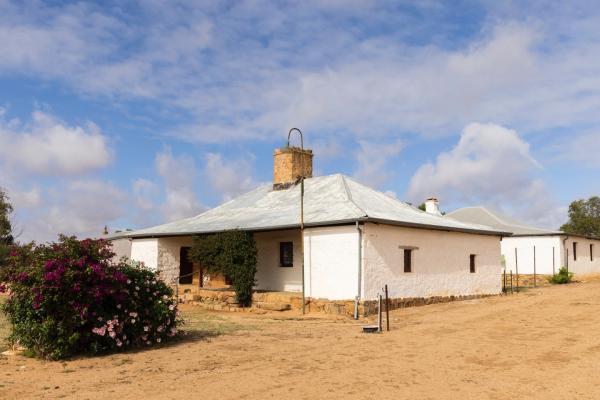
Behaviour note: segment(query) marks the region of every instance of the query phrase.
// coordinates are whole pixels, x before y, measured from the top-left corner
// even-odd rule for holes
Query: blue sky
[[[59,233],[95,235],[107,224],[110,229],[135,228],[191,216],[272,179],[272,150],[284,143],[289,127],[301,127],[314,154],[317,174],[343,173],[407,202],[417,203],[431,195],[439,196],[443,210],[484,203],[536,225],[557,227],[565,221],[569,201],[600,193],[600,7],[586,2],[518,2],[234,1],[49,2],[0,0],[0,185],[6,189],[16,209],[13,221],[21,240],[52,240]]]

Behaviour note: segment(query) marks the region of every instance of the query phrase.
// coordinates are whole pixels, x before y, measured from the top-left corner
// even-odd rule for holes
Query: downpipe
[[[358,220],[356,222],[356,227],[358,234],[358,267],[357,282],[358,280],[357,289],[357,294],[355,298],[354,317],[355,321],[359,319],[359,305],[361,296],[361,292],[362,266],[362,233],[363,233]]]

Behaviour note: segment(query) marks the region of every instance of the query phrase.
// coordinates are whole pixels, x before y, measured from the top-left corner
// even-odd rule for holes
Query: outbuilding
[[[466,223],[476,223],[512,233],[512,235],[502,239],[501,250],[506,270],[521,274],[554,275],[562,266],[567,267],[569,271],[578,274],[600,273],[600,239],[589,236],[569,234],[558,230],[550,230],[530,226],[486,207],[477,206],[462,208],[447,214],[447,218]]]

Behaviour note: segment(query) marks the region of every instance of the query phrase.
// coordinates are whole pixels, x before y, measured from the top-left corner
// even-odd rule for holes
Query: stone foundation
[[[479,295],[468,295],[446,296],[436,296],[425,298],[397,298],[389,299],[389,310],[393,310],[403,308],[423,306],[438,303],[446,303],[456,301],[462,301],[494,296],[494,294],[481,294]],[[364,301],[362,305],[364,313],[362,312],[359,314],[365,316],[377,314],[378,300],[372,300],[370,301]],[[382,311],[385,311],[385,297],[382,300]]]
[[[192,293],[184,288],[180,293],[180,302],[197,305],[210,310],[225,311],[254,311],[258,310],[271,311],[286,311],[291,310],[298,311],[302,310],[302,298],[300,293],[290,292],[254,292],[253,297],[253,303],[251,308],[242,308],[235,301],[235,293],[230,290],[202,289],[198,288]],[[350,316],[354,316],[355,300],[341,300],[335,301],[324,299],[318,299],[306,298],[306,312]],[[426,298],[399,298],[389,299],[390,310],[427,305],[431,304],[474,299],[491,296],[492,295],[468,295],[466,296],[438,296]],[[358,302],[358,311],[360,316],[376,315],[377,311],[377,300],[372,300]],[[383,301],[381,310],[385,311],[385,299]]]

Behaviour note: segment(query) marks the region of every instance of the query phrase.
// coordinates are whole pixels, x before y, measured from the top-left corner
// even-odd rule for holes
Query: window
[[[590,261],[594,262],[593,261],[593,251],[594,245],[592,244],[590,244]]]
[[[474,273],[476,272],[475,268],[475,264],[476,256],[475,254],[471,254],[470,257],[470,273]]]
[[[280,267],[293,267],[293,242],[280,242]]]
[[[577,259],[577,242],[573,242],[573,258],[575,262]]]
[[[404,249],[404,273],[408,273],[412,272],[412,249]]]

